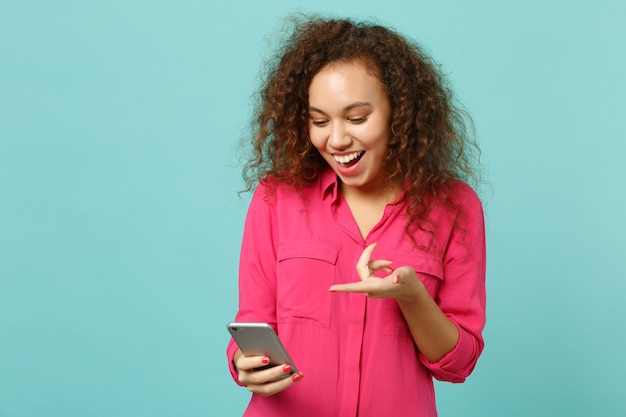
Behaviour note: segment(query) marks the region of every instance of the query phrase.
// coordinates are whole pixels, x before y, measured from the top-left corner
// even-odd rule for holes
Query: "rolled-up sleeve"
[[[255,192],[249,207],[245,223],[240,257],[239,274],[239,308],[236,318],[237,322],[262,322],[269,323],[275,326],[276,318],[276,283],[275,279],[276,257],[275,238],[274,234],[276,229],[273,225],[274,219],[270,195],[266,186],[260,185]],[[226,352],[228,358],[229,368],[233,378],[239,385],[238,376],[233,361],[237,346],[232,337],[228,344]]]
[[[482,332],[485,325],[486,309],[486,292],[485,288],[486,268],[486,252],[484,218],[481,202],[475,194],[468,186],[459,188],[459,209],[456,222],[444,257],[444,277],[435,300],[443,312],[458,327],[459,339],[454,349],[434,364],[420,354],[420,362],[430,370],[434,377],[439,380],[459,383],[464,381],[473,370],[484,347]]]

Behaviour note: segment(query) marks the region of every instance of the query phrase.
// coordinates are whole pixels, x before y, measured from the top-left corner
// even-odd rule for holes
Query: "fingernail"
[[[261,361],[262,361],[263,364],[269,364],[270,360],[269,357],[263,357]]]
[[[297,382],[304,376],[301,374],[294,374],[292,377],[292,381]]]
[[[286,373],[290,372],[292,368],[291,367],[289,364],[285,364],[283,367],[283,372]]]

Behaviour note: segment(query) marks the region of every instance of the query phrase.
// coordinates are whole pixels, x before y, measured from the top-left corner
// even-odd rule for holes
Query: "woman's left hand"
[[[328,291],[337,292],[352,292],[363,293],[372,298],[393,298],[401,301],[410,302],[417,299],[421,291],[425,290],[414,269],[408,266],[402,266],[394,270],[390,267],[393,261],[387,260],[371,260],[371,256],[376,246],[376,242],[366,247],[362,253],[356,265],[356,269],[361,281],[352,283],[342,284],[337,284],[330,287]],[[383,277],[376,277],[375,272],[380,270],[390,274]]]

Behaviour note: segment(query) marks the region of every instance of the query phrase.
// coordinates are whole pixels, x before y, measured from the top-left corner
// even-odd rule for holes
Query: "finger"
[[[390,266],[393,262],[389,260],[375,260],[369,262],[369,268],[373,271],[382,270],[386,272],[392,272],[393,270]]]
[[[420,281],[416,274],[414,269],[410,267],[402,266],[397,269],[390,275],[392,284],[408,283],[414,280],[418,282]]]
[[[273,382],[288,376],[292,373],[291,365],[277,365],[270,368],[255,369],[244,372],[240,372],[239,382],[243,383],[246,385],[262,385]]]
[[[269,357],[265,356],[247,356],[241,355],[236,362],[235,365],[238,370],[248,371],[253,369],[262,367],[267,366],[270,362]]]
[[[365,248],[359,258],[357,262],[356,267],[357,273],[361,279],[361,280],[365,280],[371,276],[371,271],[369,265],[370,259],[372,254],[376,247],[377,243],[372,243]]]
[[[247,389],[251,392],[256,393],[263,396],[270,396],[275,394],[284,390],[295,383],[301,378],[301,374],[294,374],[292,377],[287,376],[287,377],[277,380],[259,384],[248,384]],[[298,379],[294,376],[299,375]]]
[[[328,291],[335,292],[342,292],[365,293],[371,293],[379,291],[381,287],[382,280],[369,280],[360,282],[341,284],[336,284],[330,287]]]

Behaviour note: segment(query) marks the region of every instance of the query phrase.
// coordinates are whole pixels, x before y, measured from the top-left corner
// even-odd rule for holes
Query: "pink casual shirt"
[[[253,394],[244,416],[357,417],[403,416],[422,417],[437,416],[432,378],[462,383],[473,369],[483,348],[482,330],[485,322],[485,248],[484,225],[481,203],[471,188],[461,182],[455,183],[453,194],[463,209],[439,206],[430,214],[433,233],[417,232],[414,236],[419,243],[430,244],[430,249],[417,249],[405,233],[406,202],[402,199],[387,205],[381,220],[363,239],[347,204],[340,192],[335,174],[329,169],[319,179],[300,193],[279,184],[272,193],[266,184],[261,184],[255,191],[246,220],[240,260],[240,302],[236,320],[247,322],[267,322],[273,325],[303,377],[301,381],[274,396],[266,397]],[[332,293],[327,290],[332,284],[359,281],[355,266],[363,249],[372,242],[379,242],[371,259],[390,259],[395,268],[406,265],[413,267],[431,295],[448,318],[457,325],[460,337],[456,347],[437,363],[431,363],[419,353],[396,301],[392,299],[373,299],[357,293]],[[227,351],[231,372],[236,382],[237,376],[232,360],[237,346],[231,339]]]

